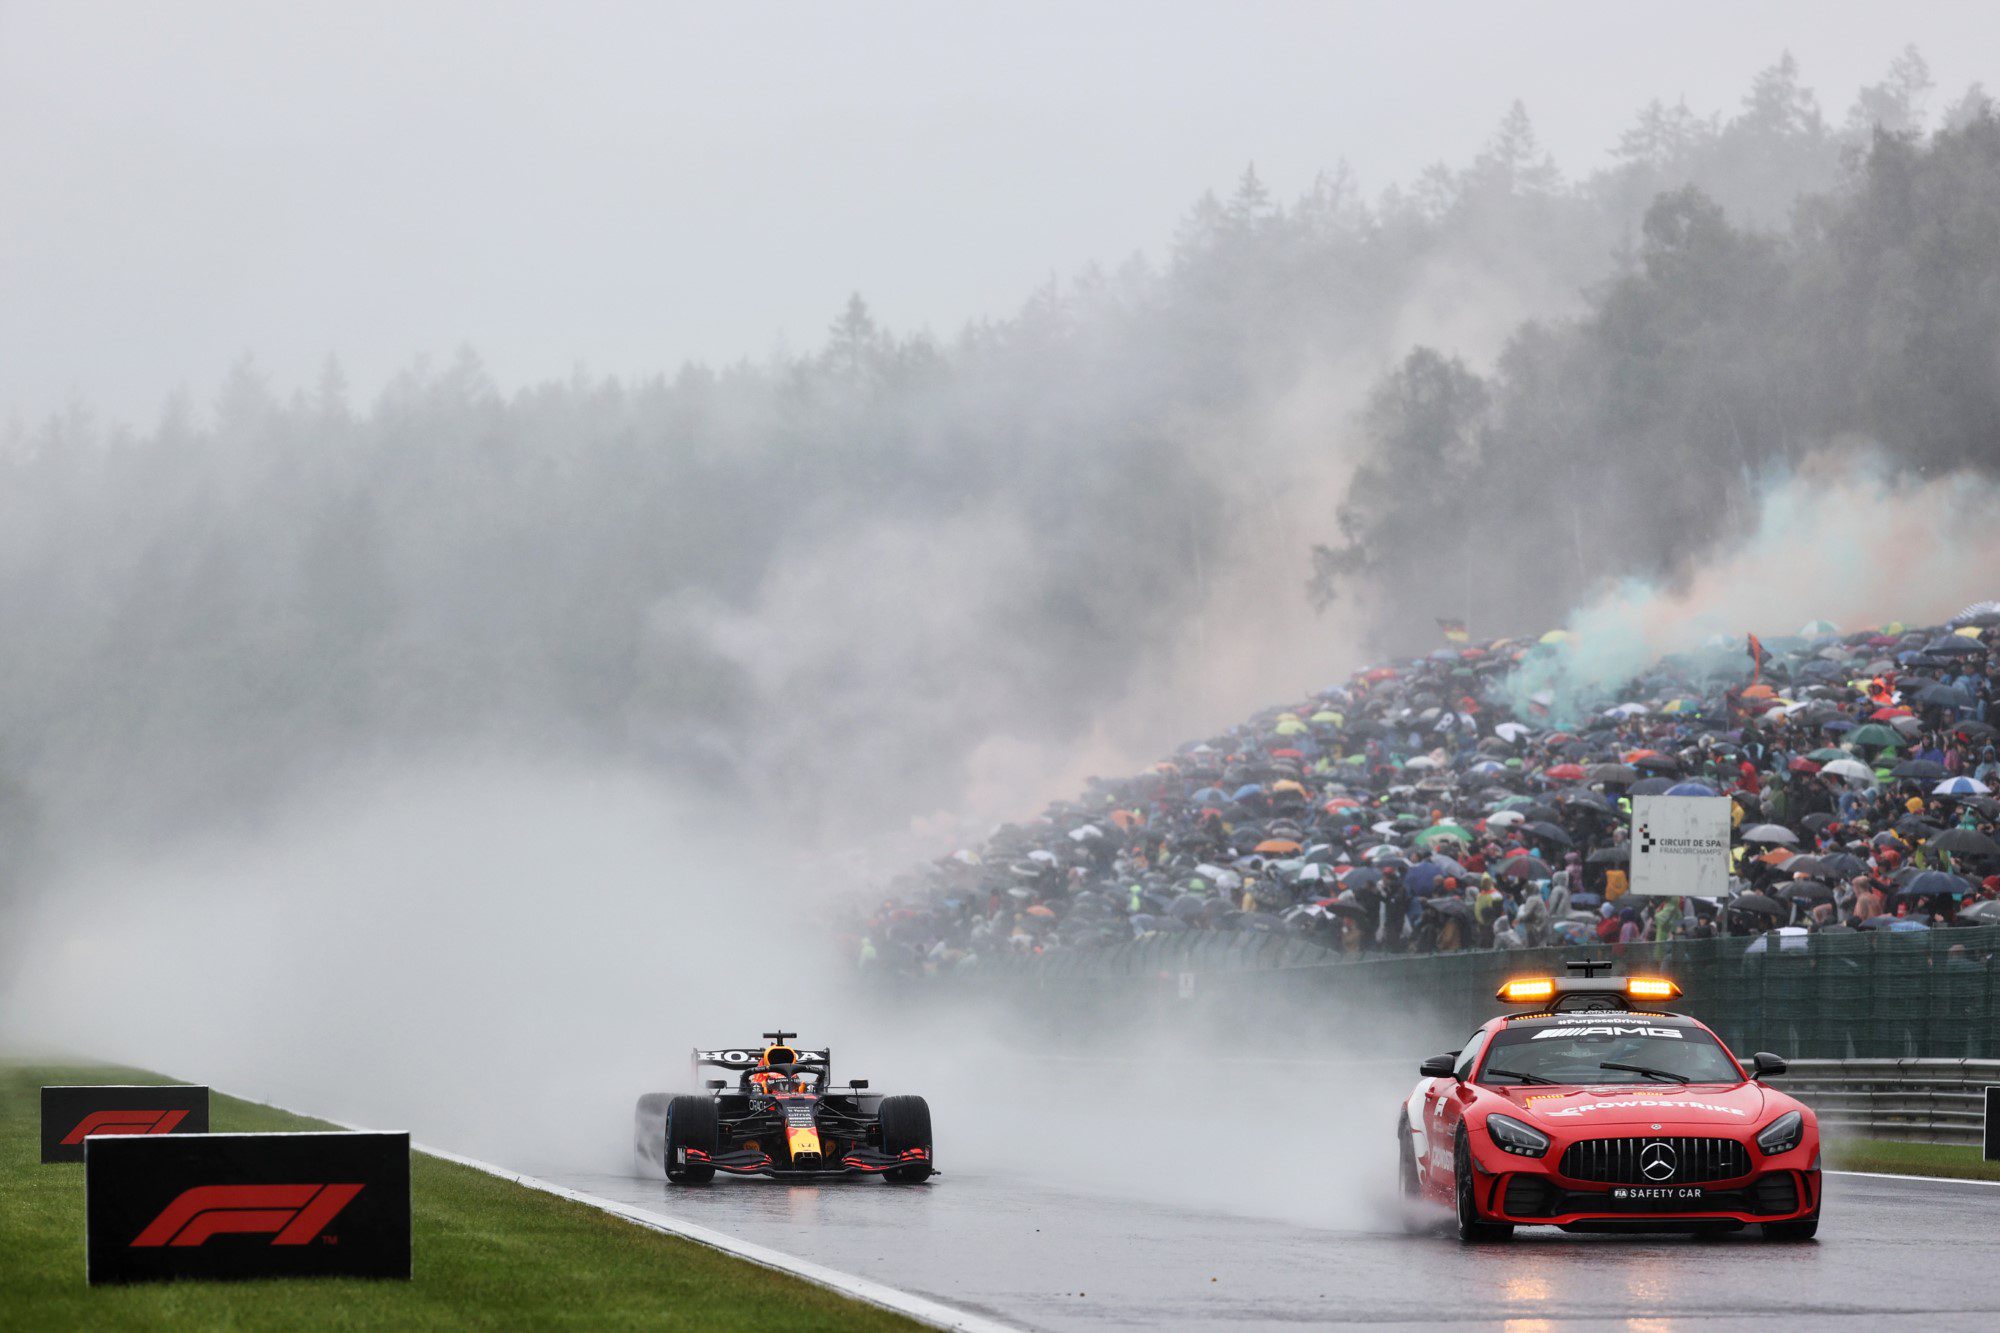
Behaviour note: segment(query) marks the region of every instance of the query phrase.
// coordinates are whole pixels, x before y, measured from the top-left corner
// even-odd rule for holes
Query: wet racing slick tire
[[[1496,1241],[1510,1239],[1515,1228],[1510,1224],[1479,1221],[1475,1199],[1474,1176],[1468,1133],[1462,1123],[1457,1132],[1454,1155],[1454,1172],[1457,1233],[1460,1240],[1466,1242]]]
[[[918,1184],[929,1178],[934,1169],[934,1152],[930,1110],[924,1097],[904,1095],[887,1097],[881,1102],[879,1110],[882,1148],[885,1153],[897,1154],[913,1148],[924,1148],[930,1160],[909,1166],[893,1168],[883,1173],[886,1181],[901,1184]]]
[[[1425,1223],[1425,1203],[1407,1116],[1399,1114],[1397,1128],[1399,1145],[1398,1164],[1399,1205],[1402,1228],[1406,1234],[1415,1235],[1430,1229]]]
[[[668,1102],[663,1148],[666,1177],[670,1183],[683,1185],[702,1184],[711,1181],[715,1173],[713,1165],[687,1163],[684,1158],[685,1149],[696,1148],[712,1154],[717,1150],[719,1134],[716,1108],[713,1099],[696,1096],[675,1096]]]
[[[1803,1242],[1814,1238],[1819,1224],[1819,1213],[1817,1209],[1804,1218],[1791,1221],[1761,1224],[1763,1240],[1779,1242]]]

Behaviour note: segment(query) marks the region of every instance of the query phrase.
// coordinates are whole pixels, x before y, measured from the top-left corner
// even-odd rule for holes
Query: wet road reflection
[[[1750,1234],[1713,1239],[1572,1236],[1550,1230],[1524,1230],[1510,1243],[1463,1246],[1447,1238],[1403,1236],[1386,1221],[1380,1229],[1324,1229],[1063,1189],[1017,1177],[954,1170],[929,1187],[897,1188],[871,1180],[815,1188],[726,1179],[704,1189],[670,1190],[662,1181],[615,1175],[539,1172],[572,1187],[657,1211],[1026,1327],[1060,1329],[1381,1324],[1526,1330],[1610,1327],[1631,1330],[1772,1328],[1807,1319],[1830,1326],[2000,1327],[2000,1186],[1830,1176],[1826,1222],[1816,1245],[1767,1245]]]

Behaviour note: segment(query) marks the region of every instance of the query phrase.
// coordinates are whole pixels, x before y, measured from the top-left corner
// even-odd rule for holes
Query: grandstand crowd
[[[1845,630],[1817,621],[1788,636],[1734,638],[1664,660],[1612,688],[1569,670],[1577,646],[1563,633],[1474,645],[1446,622],[1448,645],[1424,657],[1372,667],[1309,698],[1264,711],[1224,734],[1188,744],[1144,774],[1107,781],[890,884],[886,897],[842,922],[842,945],[863,968],[926,973],[970,968],[995,955],[1093,949],[1169,931],[1286,932],[1340,953],[1421,952],[1779,933],[1777,941],[1821,931],[1938,929],[2000,922],[1996,725],[2000,720],[2000,601],[1972,605],[1944,625]],[[1649,795],[1726,797],[1732,830],[1727,894],[1707,898],[1635,893],[1629,871],[1632,798]]]

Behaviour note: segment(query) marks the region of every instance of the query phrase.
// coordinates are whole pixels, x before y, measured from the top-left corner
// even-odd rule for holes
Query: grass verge
[[[916,1329],[922,1325],[804,1282],[465,1167],[417,1154],[412,1163],[414,1278],[407,1283],[336,1279],[197,1282],[91,1288],[85,1285],[83,1167],[39,1162],[39,1087],[59,1083],[153,1083],[173,1081],[143,1071],[103,1066],[0,1063],[0,1328],[185,1329],[733,1328],[839,1330]],[[272,1108],[214,1094],[210,1124],[217,1133],[334,1128]]]
[[[2000,1162],[1983,1161],[1978,1146],[1926,1144],[1867,1139],[1848,1139],[1828,1143],[1825,1150],[1826,1164],[1836,1170],[2000,1181]]]

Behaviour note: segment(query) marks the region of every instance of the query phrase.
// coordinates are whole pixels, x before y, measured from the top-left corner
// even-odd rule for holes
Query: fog
[[[1046,1048],[1003,1012],[955,1002],[889,1015],[830,945],[835,906],[1105,773],[1121,773],[1468,614],[1477,631],[1601,625],[1603,680],[1715,623],[1931,616],[1990,589],[1996,310],[1985,224],[2000,138],[1971,64],[1992,21],[1970,6],[1825,17],[1825,7],[1460,7],[1418,29],[1389,9],[1313,6],[775,10],[454,8],[12,7],[0,11],[0,414],[0,981],[0,1039],[117,1059],[519,1163],[622,1167],[634,1095],[682,1086],[685,1049],[792,1028],[882,1085],[934,1094],[946,1159],[993,1171],[1051,1071],[1106,1044]],[[1244,1163],[1199,1163],[1166,1177],[1054,1133],[1043,1146],[1074,1183],[1333,1225],[1365,1224],[1384,1164],[1353,1154],[1314,1190]],[[1117,1078],[1078,1078],[1071,1124],[1112,1134],[1127,1090],[1172,1095],[1168,1131],[1193,1133],[1256,1068],[1174,1017],[1105,1035]],[[1300,1084],[1386,1107],[1407,1073],[1341,1070],[1338,1034]],[[1947,228],[1908,228],[1911,182]]]
[[[1837,3],[1443,4],[1420,24],[1389,6],[1284,2],[928,5],[908,2],[738,7],[683,3],[304,3],[279,8],[227,0],[173,6],[12,0],[0,8],[0,167],[11,201],[0,222],[0,413],[33,424],[75,400],[112,419],[146,425],[176,387],[202,395],[236,357],[254,354],[284,392],[312,386],[331,353],[370,397],[420,352],[442,357],[470,341],[510,389],[584,366],[625,377],[810,345],[850,291],[862,290],[893,327],[951,333],[968,320],[1010,308],[1047,276],[1166,250],[1178,210],[1253,161],[1285,196],[1345,159],[1371,195],[1438,162],[1465,162],[1513,100],[1524,98],[1557,158],[1576,174],[1598,169],[1644,97],[1709,111],[1731,105],[1754,73],[1789,48],[1835,115],[1905,45],[1916,43],[1950,91],[1983,76],[1995,20],[1982,5]]]

